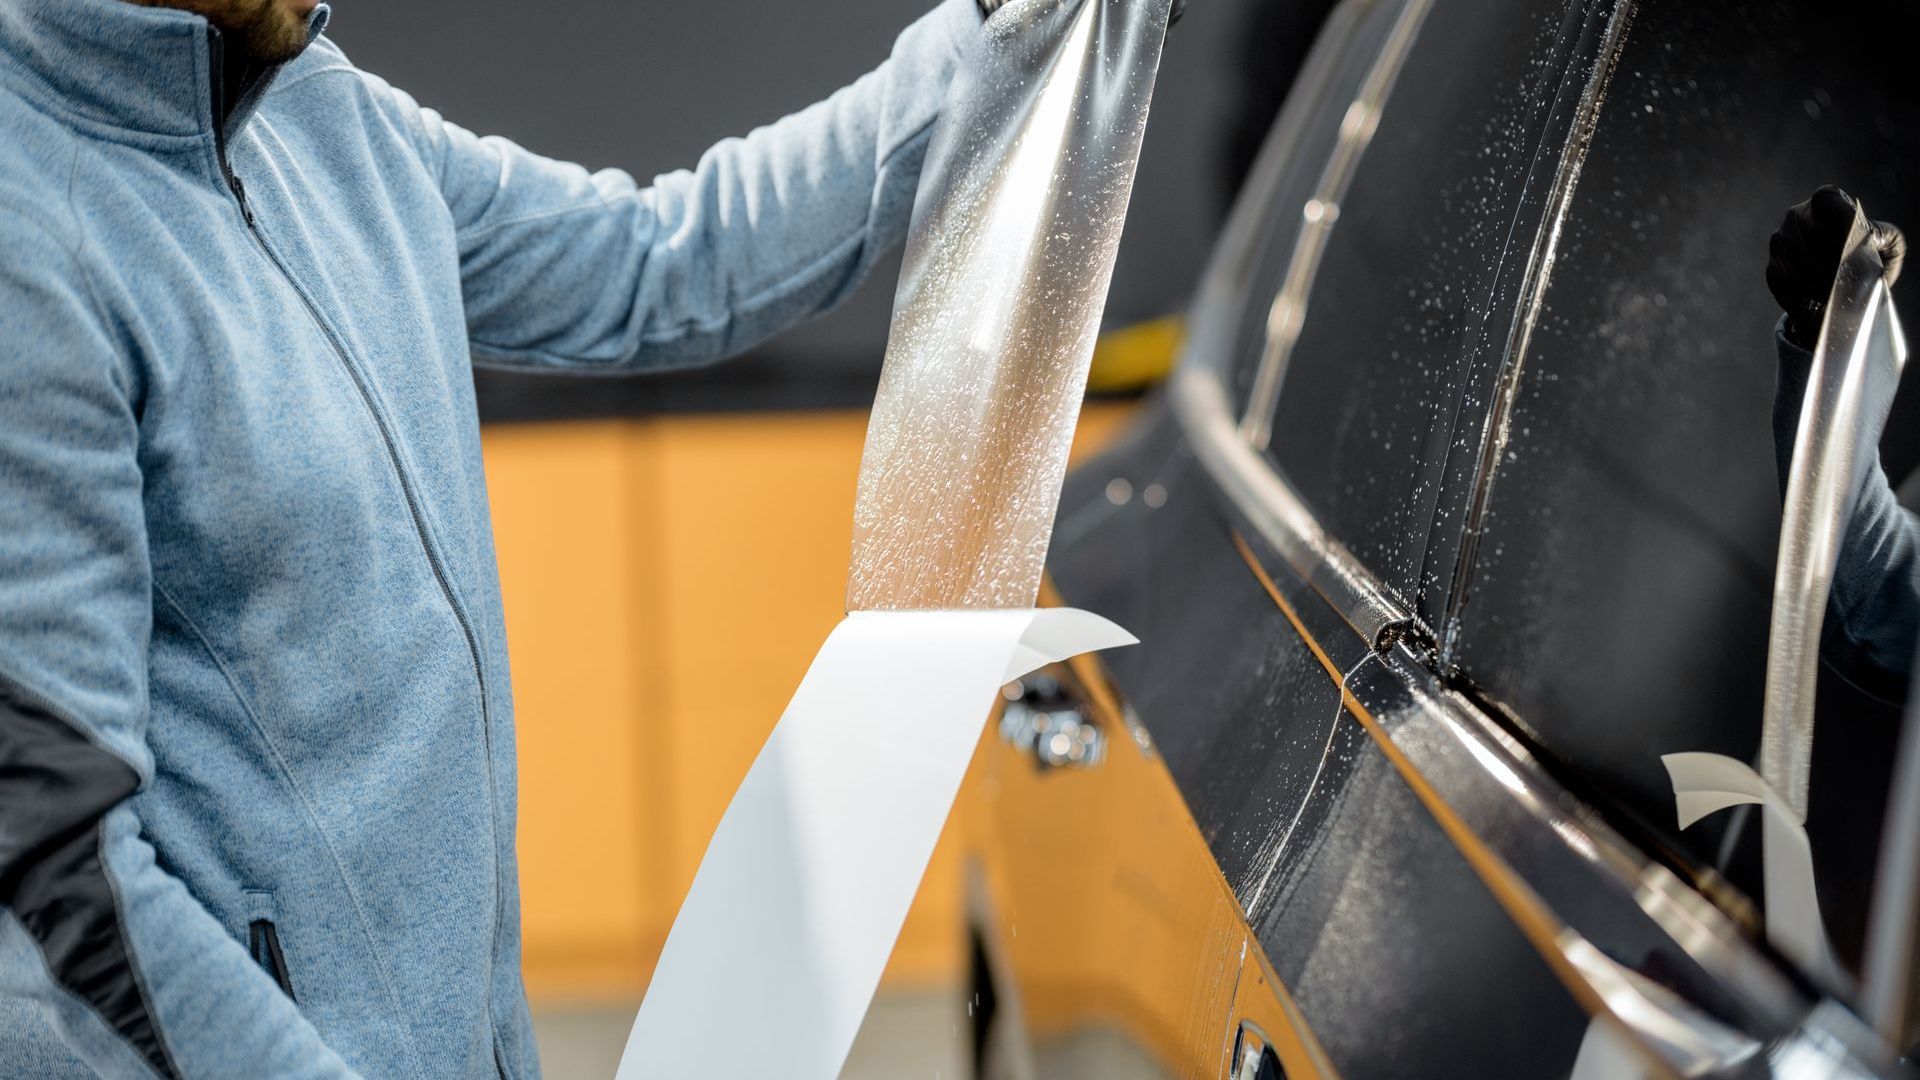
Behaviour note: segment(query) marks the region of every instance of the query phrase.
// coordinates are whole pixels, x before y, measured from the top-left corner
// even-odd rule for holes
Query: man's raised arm
[[[963,48],[983,22],[976,0],[945,0],[900,35],[885,63],[821,103],[708,150],[694,169],[659,176],[646,188],[616,169],[595,173],[533,154],[503,139],[477,137],[375,80],[370,80],[420,143],[422,157],[439,182],[457,230],[467,322],[476,361],[504,365],[631,370],[696,364],[735,354],[845,299],[883,253],[903,240],[930,131]],[[663,100],[643,107],[675,108]]]

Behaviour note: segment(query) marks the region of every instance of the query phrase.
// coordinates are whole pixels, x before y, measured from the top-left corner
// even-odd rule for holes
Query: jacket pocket
[[[250,890],[247,895],[248,905],[247,946],[252,957],[274,980],[281,990],[289,999],[297,1001],[291,977],[281,944],[273,895],[268,892]]]

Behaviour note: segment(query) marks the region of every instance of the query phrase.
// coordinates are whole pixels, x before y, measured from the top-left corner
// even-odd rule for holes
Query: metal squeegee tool
[[[1014,0],[997,11],[963,57],[924,164],[886,359],[862,464],[846,617],[828,638],[728,806],[669,934],[619,1068],[617,1080],[780,1076],[826,1080],[839,1072],[892,950],[1000,686],[1046,663],[1135,640],[1122,629],[1089,612],[1033,607],[1131,185],[1171,0]]]

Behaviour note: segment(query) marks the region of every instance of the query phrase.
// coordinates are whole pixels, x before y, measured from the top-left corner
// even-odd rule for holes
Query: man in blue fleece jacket
[[[983,19],[975,0],[947,0],[903,33],[881,67],[820,104],[709,151],[695,168],[640,184],[620,171],[592,173],[462,129],[352,63],[322,34],[329,12],[307,0],[0,0],[0,1077],[536,1077],[539,1069],[519,969],[512,700],[469,364],[596,373],[658,370],[718,360],[834,305],[903,236],[929,131],[960,51]]]
[[[1823,662],[1861,688],[1899,703],[1905,698],[1920,634],[1920,518],[1902,508],[1876,456],[1866,473],[1853,516],[1844,531],[1822,631]],[[1784,495],[1790,473],[1799,417],[1828,300],[1854,219],[1854,201],[1838,187],[1824,186],[1790,209],[1771,239],[1767,284],[1784,312],[1775,332],[1779,366],[1773,422],[1779,480]],[[1898,278],[1905,255],[1905,238],[1897,226],[1871,221],[1869,241],[1881,257],[1889,287]]]

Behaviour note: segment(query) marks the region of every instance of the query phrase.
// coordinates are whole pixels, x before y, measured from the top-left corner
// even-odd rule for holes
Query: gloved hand
[[[976,0],[984,18],[991,17],[998,9],[1006,4],[1010,0]],[[1170,14],[1169,26],[1178,21],[1183,14],[1186,4],[1186,0],[1175,0]]]
[[[1809,199],[1791,207],[1769,243],[1770,258],[1766,274],[1768,287],[1787,316],[1785,335],[1789,341],[1809,351],[1815,348],[1828,299],[1852,223],[1855,201],[1838,187],[1828,185],[1817,189]],[[1875,246],[1885,266],[1885,279],[1890,286],[1898,277],[1905,252],[1904,234],[1892,224],[1871,221],[1869,242]]]

